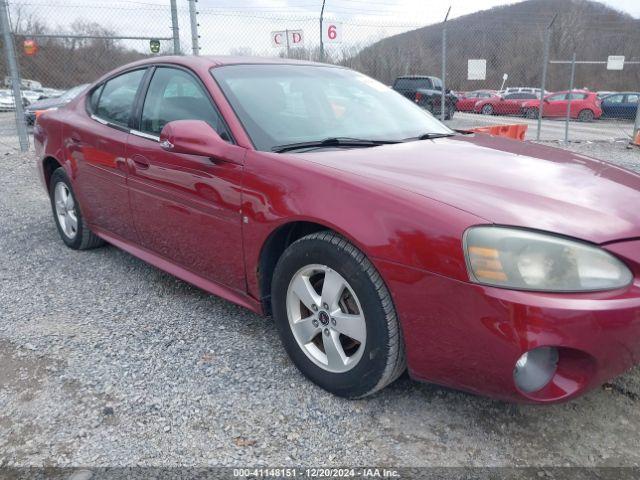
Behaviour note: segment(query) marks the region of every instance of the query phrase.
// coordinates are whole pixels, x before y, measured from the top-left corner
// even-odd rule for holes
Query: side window
[[[551,102],[554,101],[559,101],[566,100],[567,95],[563,93],[564,94],[556,94],[551,96],[546,99]]]
[[[142,69],[126,73],[112,79],[105,83],[100,96],[95,110],[95,114],[103,119],[118,125],[124,126],[128,126],[136,94],[140,83],[146,70]]]
[[[572,93],[568,95],[568,99],[575,100],[583,100],[587,98],[587,94],[577,93]]]
[[[433,78],[432,81],[433,85],[433,89],[438,90],[442,90],[442,84],[441,80],[437,78]]]
[[[639,103],[640,99],[640,95],[638,94],[629,94],[626,99],[626,103]]]
[[[520,94],[516,93],[512,93],[512,94],[505,95],[504,98],[506,100],[512,100],[520,98]]]
[[[606,103],[622,103],[623,101],[624,95],[613,95],[611,96],[610,96],[605,99]]]
[[[201,120],[207,122],[225,141],[230,138],[222,119],[213,106],[203,88],[193,76],[181,69],[162,67],[156,70],[150,83],[143,106],[141,128],[143,132],[159,135],[165,125],[171,121],[180,120]]]

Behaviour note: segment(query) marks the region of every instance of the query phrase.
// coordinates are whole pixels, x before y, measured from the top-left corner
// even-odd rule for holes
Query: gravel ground
[[[409,380],[406,376],[369,399],[349,402],[332,396],[306,381],[285,357],[272,322],[186,284],[113,247],[77,253],[64,247],[55,230],[45,193],[36,180],[32,155],[5,151],[0,147],[3,170],[0,182],[0,465],[29,466],[321,465],[558,466],[639,466],[640,458],[640,369],[635,369],[610,384],[568,404],[542,407],[512,405]],[[570,144],[569,148],[640,170],[640,150],[627,150],[623,143]]]

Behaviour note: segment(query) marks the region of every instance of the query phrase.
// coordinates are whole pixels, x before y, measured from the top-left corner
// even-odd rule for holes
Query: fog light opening
[[[524,353],[517,361],[514,370],[514,379],[517,386],[520,390],[526,393],[531,393],[540,390],[550,382],[556,371],[559,357],[557,348],[552,347],[540,347]]]

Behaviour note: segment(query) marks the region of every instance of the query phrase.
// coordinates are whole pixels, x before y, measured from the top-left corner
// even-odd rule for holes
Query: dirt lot
[[[474,466],[527,465],[640,466],[640,369],[634,369],[605,387],[567,404],[543,407],[511,405],[403,378],[366,401],[343,401],[313,386],[298,373],[283,353],[272,322],[190,286],[112,247],[77,253],[64,247],[55,230],[47,197],[35,178],[32,154],[20,155],[0,144],[0,266],[0,465],[156,465],[210,466],[221,465],[457,465]],[[622,142],[571,145],[574,149],[640,170],[640,150],[627,150]]]

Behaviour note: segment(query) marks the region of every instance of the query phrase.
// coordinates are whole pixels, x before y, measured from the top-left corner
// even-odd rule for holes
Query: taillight
[[[414,99],[416,103],[419,103],[422,98],[422,93],[418,92],[416,92],[415,97],[415,99]]]

